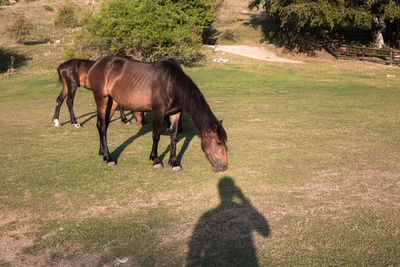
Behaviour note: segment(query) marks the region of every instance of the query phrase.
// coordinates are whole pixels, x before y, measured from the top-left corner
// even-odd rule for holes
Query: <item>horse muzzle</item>
[[[227,164],[215,164],[217,165],[213,166],[213,170],[217,172],[221,171],[222,172],[227,170],[228,166]]]

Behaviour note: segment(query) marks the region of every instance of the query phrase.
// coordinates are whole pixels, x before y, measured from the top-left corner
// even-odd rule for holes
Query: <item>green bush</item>
[[[51,12],[55,10],[51,7],[52,6],[47,5],[44,5],[43,7],[46,11],[50,11]]]
[[[70,1],[66,1],[64,5],[58,10],[56,17],[55,24],[56,26],[60,26],[66,28],[73,28],[77,26],[78,26],[78,22],[76,9]]]
[[[9,1],[10,0],[0,0],[0,6],[8,6],[10,4]]]
[[[22,0],[16,0],[15,2],[11,2],[11,4],[9,0],[0,0],[0,6],[6,6],[21,2],[24,3],[34,2],[36,0],[26,0],[20,1]]]
[[[199,57],[202,44],[202,31],[210,26],[214,19],[214,5],[212,0],[194,0],[184,1],[162,0],[114,0],[108,5],[103,7],[98,14],[89,18],[87,24],[75,39],[76,45],[74,49],[79,52],[93,53],[97,56],[102,55],[116,54],[132,56],[137,59],[150,61],[162,55],[175,56],[185,63],[192,62]]]
[[[9,27],[6,30],[9,36],[14,39],[19,43],[22,43],[30,33],[33,28],[33,25],[29,19],[25,18],[26,17],[22,15],[18,15],[14,23]]]

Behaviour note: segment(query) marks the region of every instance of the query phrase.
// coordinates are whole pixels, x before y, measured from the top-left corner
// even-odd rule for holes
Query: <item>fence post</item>
[[[365,49],[365,45],[363,45],[362,48],[362,59],[364,60]]]
[[[390,63],[392,66],[394,62],[393,51],[391,47],[389,47],[390,59]]]

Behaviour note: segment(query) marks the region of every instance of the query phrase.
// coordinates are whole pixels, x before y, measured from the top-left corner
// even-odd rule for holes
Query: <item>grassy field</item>
[[[63,46],[69,42],[71,31],[54,28],[54,14],[63,1],[38,0],[30,3],[0,8],[0,34],[12,22],[11,17],[24,12],[36,26],[30,43],[16,45],[5,37],[0,43],[0,191],[0,266],[217,266],[400,266],[400,68],[354,61],[338,61],[319,51],[316,58],[288,55],[305,63],[301,64],[270,63],[226,54],[216,54],[206,48],[204,61],[197,66],[185,69],[203,92],[214,113],[222,120],[228,136],[229,169],[222,173],[215,173],[201,149],[199,136],[187,117],[184,121],[184,131],[179,136],[177,152],[183,168],[183,172],[175,173],[168,167],[153,170],[149,156],[151,148],[151,114],[147,115],[148,124],[142,127],[122,125],[116,113],[108,131],[109,148],[118,165],[109,168],[97,154],[99,147],[94,100],[90,90],[78,89],[75,101],[75,115],[84,128],[76,129],[70,124],[66,104],[62,106],[60,120],[62,127],[56,129],[51,122],[58,93],[56,68],[63,60]],[[247,0],[224,0],[217,22],[216,30],[235,30],[235,40],[221,40],[221,44],[260,45],[261,31],[246,24],[255,13],[246,11]],[[158,149],[166,167],[168,158],[169,136],[164,129]],[[11,54],[16,58],[16,76],[5,77]],[[91,1],[73,1],[86,9]],[[213,62],[214,58],[228,58],[228,63]],[[43,5],[50,5],[55,11],[45,11]],[[61,39],[61,46],[53,45],[55,39]],[[264,44],[278,53],[280,49]]]
[[[51,121],[58,93],[56,72],[44,74],[26,73],[0,80],[1,140],[0,173],[0,265],[10,266],[79,265],[175,266],[184,264],[223,265],[329,265],[400,265],[400,104],[400,68],[350,61],[338,61],[323,59],[306,59],[304,64],[269,63],[228,55],[229,63],[216,63],[211,60],[217,56],[208,51],[206,61],[201,66],[185,69],[199,86],[217,117],[223,120],[228,135],[229,169],[223,173],[214,173],[200,148],[200,139],[187,118],[184,122],[184,131],[180,136],[178,150],[184,171],[175,174],[170,168],[154,169],[148,158],[151,147],[151,126],[122,125],[116,118],[109,128],[109,147],[118,162],[116,167],[106,167],[99,156],[94,101],[90,91],[82,89],[77,91],[75,112],[83,128],[77,129],[70,125],[66,105],[61,112],[62,128],[53,127]],[[167,163],[169,138],[164,131],[158,149]]]

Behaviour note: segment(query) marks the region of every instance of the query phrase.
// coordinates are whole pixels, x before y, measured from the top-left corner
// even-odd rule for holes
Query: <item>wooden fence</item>
[[[332,53],[336,58],[341,59],[352,59],[356,58],[356,59],[369,61],[378,63],[396,65],[400,65],[400,50],[392,49],[394,48],[379,49],[362,46],[357,46],[342,45],[336,46],[327,47],[330,53]]]

